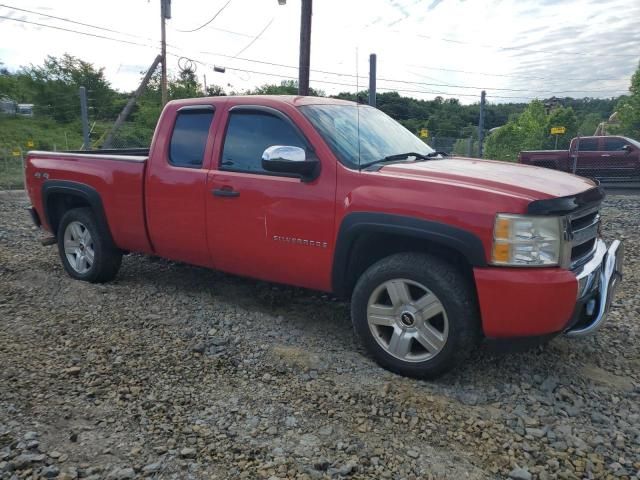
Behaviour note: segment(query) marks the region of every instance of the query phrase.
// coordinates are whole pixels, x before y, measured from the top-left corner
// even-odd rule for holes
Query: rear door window
[[[587,138],[583,139],[580,139],[579,142],[578,150],[581,151],[598,151],[598,139],[596,138]]]
[[[197,168],[201,168],[203,163],[204,154],[214,113],[214,110],[204,109],[200,110],[194,109],[195,110],[178,111],[170,142],[169,155],[169,160],[170,164],[180,167]]]

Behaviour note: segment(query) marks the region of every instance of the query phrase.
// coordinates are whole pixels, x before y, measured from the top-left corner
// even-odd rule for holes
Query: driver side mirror
[[[303,181],[308,182],[313,180],[318,177],[320,164],[318,160],[314,158],[307,158],[305,150],[299,147],[293,146],[274,145],[266,148],[262,156],[262,166],[264,170],[271,172],[285,174],[298,177]]]
[[[627,153],[630,153],[633,149],[633,147],[631,145],[627,144],[620,148]]]

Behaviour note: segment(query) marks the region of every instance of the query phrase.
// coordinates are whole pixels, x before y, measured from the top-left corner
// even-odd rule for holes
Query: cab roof
[[[271,106],[286,104],[296,107],[307,105],[348,105],[355,106],[355,102],[327,97],[288,95],[240,95],[236,96],[202,97],[198,98],[174,100],[168,103],[177,106],[200,105],[212,105],[229,102],[240,104],[253,104]]]

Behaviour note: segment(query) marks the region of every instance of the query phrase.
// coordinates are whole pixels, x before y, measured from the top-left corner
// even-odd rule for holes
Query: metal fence
[[[448,154],[469,157],[479,157],[479,142],[470,137],[449,137],[434,136],[426,139],[426,141],[431,147],[437,151],[443,152]]]
[[[0,148],[0,190],[19,189],[24,188],[24,168],[23,160],[26,152],[20,149],[14,149]]]
[[[640,183],[640,153],[637,149],[629,150],[624,149],[622,144],[619,148],[615,149],[613,142],[610,150],[579,151],[569,156],[567,169],[574,174],[599,181],[603,184],[614,185],[619,185],[636,184]]]

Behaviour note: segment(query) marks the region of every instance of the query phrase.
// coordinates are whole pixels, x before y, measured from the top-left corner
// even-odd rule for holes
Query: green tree
[[[31,92],[33,102],[39,110],[59,121],[68,122],[79,117],[79,87],[83,86],[87,89],[90,107],[90,116],[94,119],[113,118],[126,100],[110,87],[109,83],[104,76],[104,68],[96,69],[91,63],[78,59],[68,53],[59,58],[48,56],[42,66],[31,66],[24,69],[20,74],[20,79],[25,83],[24,87]]]
[[[568,149],[571,139],[577,135],[577,118],[574,111],[571,107],[560,107],[551,111],[548,117],[546,128],[547,140],[545,144],[545,148],[556,148],[556,140],[555,135],[551,135],[550,131],[552,127],[565,127],[565,133],[557,137],[557,149]]]
[[[618,120],[620,123],[620,133],[636,139],[640,139],[640,64],[632,77],[629,89],[630,95],[624,97],[619,101],[617,106]]]
[[[542,102],[534,99],[527,107],[522,114],[496,130],[488,136],[484,150],[486,158],[510,161],[515,161],[519,152],[523,150],[531,150],[544,148],[547,137],[548,118]]]
[[[586,136],[593,135],[597,128],[600,123],[605,120],[597,113],[587,113],[583,118],[578,129],[577,134],[581,136]]]

